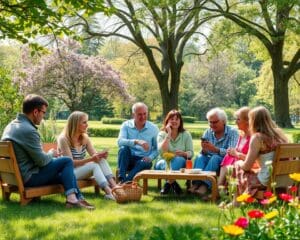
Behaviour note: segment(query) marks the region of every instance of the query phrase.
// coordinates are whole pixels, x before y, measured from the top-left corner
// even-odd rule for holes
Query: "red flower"
[[[252,197],[250,197],[246,199],[246,202],[249,203],[253,203],[256,199]]]
[[[273,196],[273,193],[270,191],[266,191],[265,193],[264,191],[264,196],[265,198],[269,198]]]
[[[244,229],[249,225],[249,223],[248,219],[244,217],[242,217],[238,218],[235,222],[234,225],[238,226]]]
[[[284,201],[289,202],[294,198],[289,194],[281,193],[283,194],[279,194],[279,197]]]
[[[258,210],[252,210],[248,212],[248,216],[251,218],[261,218],[265,215],[264,214],[262,211]]]
[[[298,189],[297,186],[290,186],[289,189],[292,193],[295,192],[297,192]]]

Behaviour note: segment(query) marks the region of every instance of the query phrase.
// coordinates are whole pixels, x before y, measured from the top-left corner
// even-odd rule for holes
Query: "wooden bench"
[[[20,205],[26,205],[35,198],[39,198],[42,196],[59,193],[63,193],[64,189],[61,184],[57,184],[35,187],[24,187],[23,181],[21,176],[17,162],[12,143],[8,141],[0,141],[0,181],[2,193],[3,200],[9,200],[11,193],[18,193],[20,196]],[[80,180],[77,181],[79,188],[84,188],[92,186],[96,187],[95,188],[95,193],[99,193],[99,187],[94,179],[90,178],[92,179]]]
[[[275,188],[279,189],[283,189],[287,192],[287,188],[293,184],[293,180],[289,178],[289,174],[296,173],[300,173],[300,144],[286,143],[288,144],[280,144],[276,149],[272,165],[272,172],[270,182],[267,188],[268,191],[272,191],[272,185],[271,187],[272,182],[276,182]],[[259,191],[255,196],[256,198],[261,199],[263,198],[263,191]]]

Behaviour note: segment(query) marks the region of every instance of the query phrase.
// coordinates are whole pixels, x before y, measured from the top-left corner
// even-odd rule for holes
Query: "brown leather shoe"
[[[79,203],[82,205],[84,206],[82,207],[89,209],[90,210],[94,210],[95,208],[95,206],[89,203],[84,199],[80,200],[79,199]]]
[[[94,210],[95,208],[95,207],[84,200],[80,200],[78,201],[73,203],[73,202],[66,201],[66,208],[84,208],[90,210]]]

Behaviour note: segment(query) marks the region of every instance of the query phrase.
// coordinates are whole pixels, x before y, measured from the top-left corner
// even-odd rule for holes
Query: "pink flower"
[[[270,191],[266,191],[265,193],[264,191],[264,196],[265,198],[269,198],[273,196],[273,193]]]
[[[249,223],[248,219],[244,217],[242,217],[238,218],[235,222],[234,225],[238,226],[244,229],[249,225]]]
[[[262,211],[254,209],[255,210],[252,210],[248,212],[248,216],[251,218],[261,218],[265,215],[264,214]]]
[[[279,197],[284,201],[289,202],[294,198],[289,194],[281,193],[283,194],[279,194]]]
[[[263,205],[265,205],[269,204],[269,200],[268,199],[264,199],[259,202]]]

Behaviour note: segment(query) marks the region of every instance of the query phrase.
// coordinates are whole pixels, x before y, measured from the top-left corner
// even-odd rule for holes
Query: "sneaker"
[[[111,200],[115,201],[116,200],[114,196],[111,194],[105,194],[104,197],[104,199]]]
[[[182,190],[178,183],[175,181],[170,185],[172,185],[173,191],[174,191],[176,195],[178,195],[182,194]]]
[[[171,184],[167,182],[164,184],[163,190],[162,188],[160,192],[161,195],[165,195],[169,193],[171,189]]]

